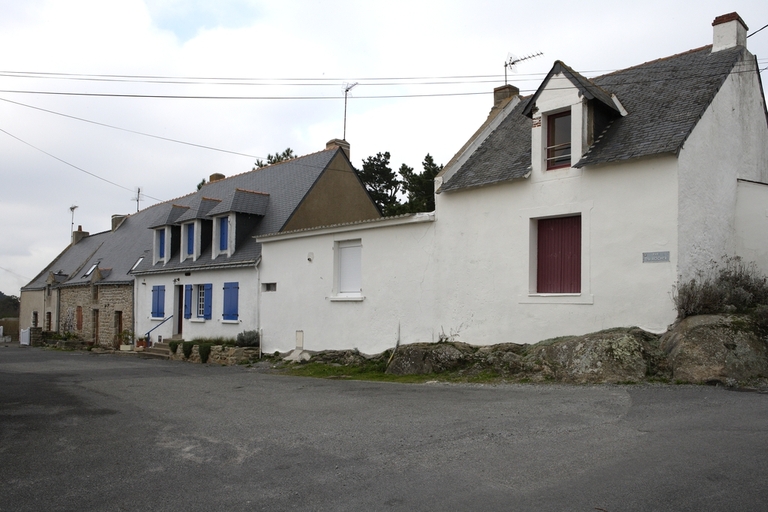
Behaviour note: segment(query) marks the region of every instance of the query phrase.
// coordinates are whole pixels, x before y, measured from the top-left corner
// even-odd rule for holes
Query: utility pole
[[[346,140],[346,131],[347,109],[347,100],[349,91],[356,86],[359,82],[351,84],[346,84],[344,90],[345,99],[344,110],[344,121],[343,136],[343,140]]]

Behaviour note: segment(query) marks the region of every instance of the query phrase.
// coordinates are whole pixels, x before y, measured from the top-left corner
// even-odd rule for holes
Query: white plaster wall
[[[458,332],[457,339],[479,345],[507,342],[532,343],[555,336],[585,333],[611,327],[635,325],[656,332],[663,331],[676,317],[669,294],[676,277],[677,248],[676,217],[677,180],[675,159],[669,156],[581,170],[534,171],[529,179],[496,186],[439,195],[437,199],[436,266],[437,323],[447,331]],[[582,213],[582,293],[577,297],[530,294],[531,279],[530,218]],[[642,263],[642,252],[670,251],[670,263]]]
[[[751,55],[747,57],[727,79],[684,145],[679,157],[679,184],[680,196],[679,223],[680,227],[679,248],[680,258],[679,273],[685,278],[693,276],[697,271],[708,267],[712,261],[736,253],[735,226],[736,222],[737,178],[766,182],[768,178],[768,127],[766,123],[765,106]]]
[[[441,334],[479,346],[505,342],[532,343],[555,336],[585,333],[611,327],[636,325],[652,331],[663,332],[676,315],[669,295],[676,278],[677,160],[670,156],[590,169],[534,172],[529,179],[471,190],[438,195],[435,223],[379,227],[345,228],[340,232],[309,233],[263,242],[262,282],[277,282],[277,292],[263,292],[261,298],[264,351],[286,351],[295,348],[297,330],[304,331],[304,350],[358,349],[365,353],[377,353],[394,346],[399,338],[401,343],[439,341]],[[529,294],[531,218],[581,212],[583,225],[582,292],[579,296]],[[331,302],[334,269],[333,242],[361,238],[363,302]],[[670,263],[642,263],[642,252],[670,251]]]
[[[136,326],[135,330],[137,337],[143,336],[146,332],[160,324],[162,319],[151,319],[152,287],[158,285],[165,285],[165,318],[173,314],[174,318],[166,322],[151,333],[152,340],[157,341],[159,335],[168,340],[174,335],[177,310],[177,292],[175,286],[189,284],[194,285],[212,283],[212,316],[210,320],[200,321],[195,318],[196,288],[193,288],[193,315],[191,319],[184,319],[182,326],[182,339],[221,337],[234,338],[239,333],[246,330],[258,330],[259,326],[258,290],[259,286],[258,268],[250,267],[223,270],[193,270],[190,276],[185,276],[183,272],[158,275],[137,276],[135,282],[135,310]],[[239,320],[235,321],[226,321],[222,319],[223,311],[223,286],[225,282],[239,282],[238,311]],[[178,278],[178,283],[172,282]]]
[[[396,345],[399,337],[401,343],[437,340],[434,309],[441,303],[434,295],[434,222],[389,226],[378,223],[362,224],[360,228],[333,233],[310,232],[295,238],[263,243],[261,269],[262,283],[277,283],[277,291],[261,294],[263,345],[264,352],[287,351],[296,348],[296,331],[303,331],[305,350],[349,349],[356,348],[367,354],[379,353]],[[332,301],[334,285],[334,242],[360,238],[362,246],[362,301]]]
[[[736,232],[736,254],[742,257],[746,262],[755,262],[764,274],[768,274],[768,184],[739,181],[737,187]]]

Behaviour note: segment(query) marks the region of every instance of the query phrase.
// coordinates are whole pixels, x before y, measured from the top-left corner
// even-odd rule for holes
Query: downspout
[[[257,301],[256,308],[257,320],[257,324],[256,328],[259,335],[259,361],[262,357],[263,333],[261,327],[261,296],[262,292],[261,285],[260,272],[259,265],[261,260],[261,256],[259,256],[255,264],[255,267],[257,275]]]

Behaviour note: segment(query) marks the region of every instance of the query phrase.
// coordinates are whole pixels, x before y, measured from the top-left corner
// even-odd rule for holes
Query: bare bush
[[[696,278],[677,283],[673,292],[672,297],[680,319],[694,315],[733,312],[746,312],[760,305],[768,305],[768,278],[758,270],[753,262],[745,262],[739,257],[725,257],[719,262],[712,261],[709,269],[698,272]]]

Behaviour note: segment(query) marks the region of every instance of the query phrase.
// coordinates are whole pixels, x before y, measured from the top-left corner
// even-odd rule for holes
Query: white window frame
[[[335,241],[334,246],[334,293],[330,300],[341,301],[360,301],[364,299],[362,292],[362,243],[361,239],[352,239],[350,240]]]

